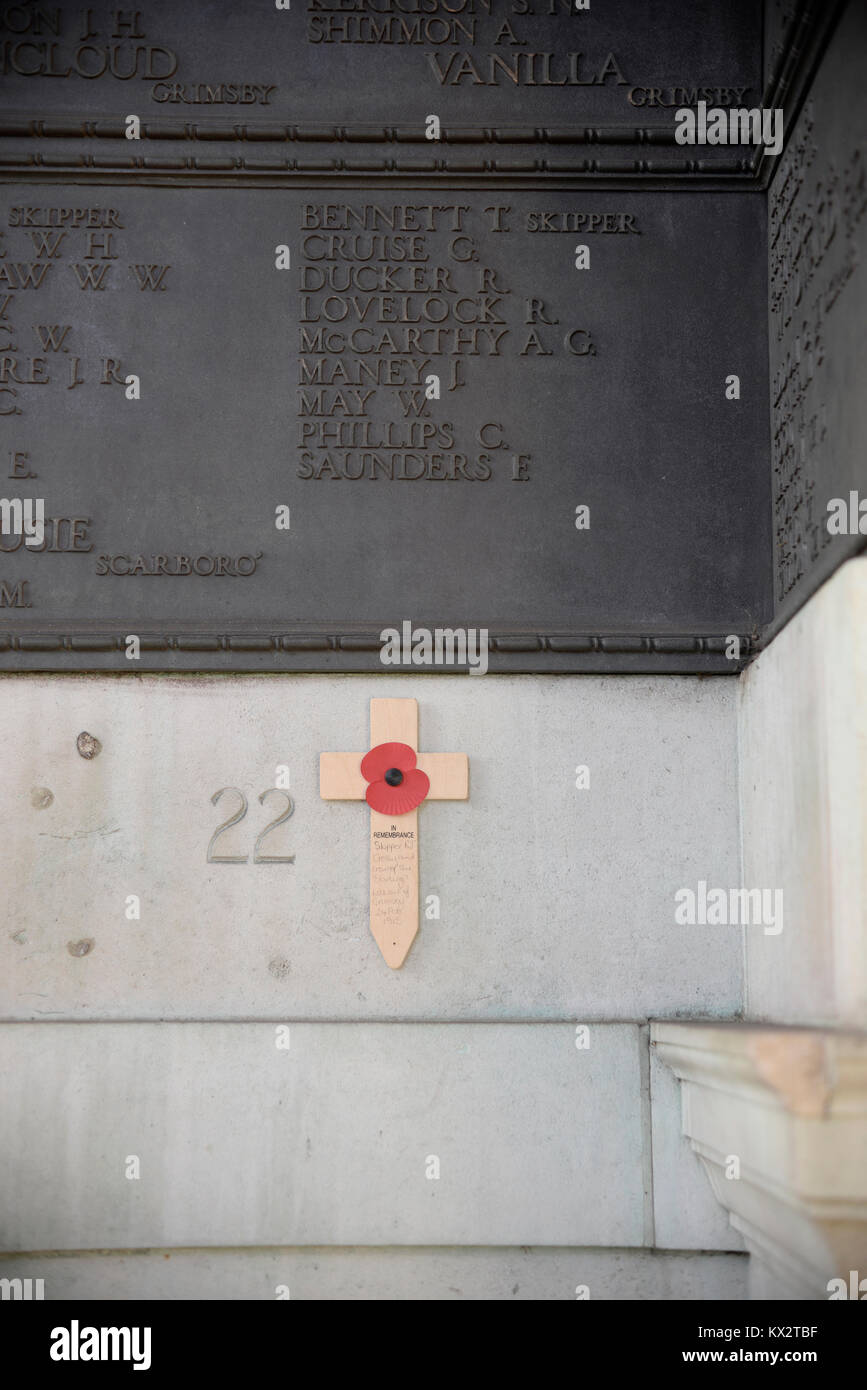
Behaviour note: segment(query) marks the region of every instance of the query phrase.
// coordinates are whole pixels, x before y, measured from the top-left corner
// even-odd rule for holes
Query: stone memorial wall
[[[829,1277],[867,1259],[863,1075],[862,736],[864,568],[859,489],[867,490],[865,15],[860,5],[797,0],[567,4],[565,0],[299,0],[289,8],[156,0],[123,9],[56,2],[0,5],[0,733],[4,749],[0,957],[0,1282],[44,1280],[47,1299],[705,1299],[821,1296]],[[376,810],[361,756],[385,746],[381,785],[430,784],[410,809]],[[399,962],[384,938],[417,922]],[[458,749],[470,772],[435,778]]]

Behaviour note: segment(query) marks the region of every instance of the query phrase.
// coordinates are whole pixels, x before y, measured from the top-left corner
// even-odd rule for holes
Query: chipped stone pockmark
[[[88,732],[84,731],[78,735],[76,743],[77,749],[81,757],[87,760],[95,758],[101,751],[102,745],[99,739]]]

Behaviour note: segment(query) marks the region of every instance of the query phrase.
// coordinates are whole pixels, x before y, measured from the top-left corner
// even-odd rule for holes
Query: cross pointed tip
[[[397,938],[398,940],[389,939],[383,940],[377,939],[377,945],[387,965],[394,970],[400,969],[408,956],[415,934],[409,940]]]

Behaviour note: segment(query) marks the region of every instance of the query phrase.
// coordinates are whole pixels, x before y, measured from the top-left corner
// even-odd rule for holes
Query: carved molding
[[[274,143],[390,143],[415,144],[430,150],[432,144],[418,127],[370,125],[328,125],[238,122],[211,124],[197,120],[180,122],[156,119],[142,122],[142,139]],[[437,145],[461,144],[664,144],[680,150],[674,139],[674,126],[597,125],[534,127],[505,126],[443,126]],[[43,113],[17,114],[0,112],[0,136],[19,138],[49,138],[124,139],[124,118],[120,116],[86,119],[79,117],[49,116]]]
[[[789,139],[821,57],[849,0],[800,0],[765,87],[762,104],[767,109],[782,109],[784,113],[785,144],[779,155],[767,158],[758,150],[755,159],[755,171],[764,186],[768,186],[780,161],[785,157]]]
[[[278,632],[244,631],[215,634],[193,630],[179,633],[132,621],[123,631],[61,632],[48,624],[41,630],[0,630],[0,665],[17,654],[52,653],[61,664],[70,663],[83,654],[117,654],[123,659],[129,632],[139,636],[142,653],[203,653],[230,661],[235,654],[244,653],[305,658],[305,669],[334,669],[330,654],[353,654],[377,657],[376,669],[381,645],[379,633],[392,623],[384,621],[367,629],[341,633],[322,628]],[[624,662],[624,670],[637,661],[647,670],[659,669],[669,660],[685,671],[693,669],[691,663],[698,663],[698,669],[736,675],[754,650],[751,637],[742,635],[739,660],[726,658],[727,635],[696,636],[673,634],[658,636],[631,634],[592,635],[561,632],[542,634],[526,631],[503,633],[492,631],[488,641],[491,657],[528,658],[531,670],[568,665],[570,669],[605,669],[612,660]],[[514,661],[508,660],[501,669],[516,669]],[[458,666],[432,669],[461,670]]]
[[[698,186],[754,182],[749,155],[718,160],[679,156],[607,156],[569,157],[564,148],[572,142],[563,139],[564,156],[485,157],[473,151],[455,152],[454,158],[384,157],[377,154],[355,158],[339,155],[313,157],[315,146],[304,156],[266,154],[264,144],[256,143],[261,155],[238,154],[231,150],[224,154],[202,155],[192,153],[155,155],[120,153],[55,152],[52,148],[0,154],[0,173],[4,181],[34,179],[43,182],[71,177],[120,182],[129,179],[138,184],[158,179],[228,182],[301,182],[330,179],[397,177],[458,181],[470,177],[488,181],[545,179],[568,187],[574,178],[591,181],[636,179],[642,182],[688,183]],[[651,143],[638,143],[641,150],[651,152]],[[618,142],[628,151],[631,141]],[[578,139],[575,146],[591,143]]]
[[[439,157],[422,160],[379,156],[354,160],[343,155],[320,159],[276,155],[272,147],[295,146],[395,145],[431,147],[422,130],[398,125],[146,120],[142,129],[148,141],[225,144],[232,152],[213,158],[191,153],[169,157],[124,154],[60,153],[52,143],[72,140],[124,142],[124,116],[84,117],[0,111],[0,137],[26,147],[0,152],[0,175],[57,179],[70,174],[83,179],[135,177],[138,183],[158,174],[197,182],[274,179],[293,182],[311,175],[352,176],[478,177],[487,183],[497,178],[579,178],[593,183],[609,178],[635,178],[643,184],[664,180],[767,187],[780,156],[765,158],[760,150],[749,150],[734,159],[720,146],[698,158],[675,143],[673,125],[597,123],[580,126],[524,126],[497,125],[443,127],[440,146],[587,146],[589,158],[560,160],[543,154],[523,159]],[[790,131],[821,53],[846,0],[800,0],[765,85],[762,106],[784,108],[786,135]],[[629,157],[605,158],[605,146],[641,151]],[[253,143],[263,154],[257,157],[230,148]]]
[[[839,1278],[849,1283],[852,1270],[867,1278],[867,1034],[743,1024],[724,1025],[655,1023],[651,1027],[652,1045],[682,1083],[683,1131],[703,1165],[717,1199],[727,1209],[731,1223],[743,1236],[757,1268],[751,1271],[752,1296],[829,1299],[828,1281]],[[740,1177],[729,1177],[732,1157],[738,1159]]]

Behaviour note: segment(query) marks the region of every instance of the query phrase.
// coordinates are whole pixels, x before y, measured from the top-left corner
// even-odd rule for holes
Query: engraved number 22
[[[207,853],[207,863],[246,863],[249,856],[231,855],[214,855],[213,850],[218,837],[225,831],[242,820],[247,813],[248,803],[245,795],[239,788],[225,787],[213,794],[211,801],[215,806],[224,793],[233,792],[240,798],[241,804],[240,809],[232,816],[218,826],[210,840]],[[271,787],[259,795],[260,804],[264,804],[265,798],[274,791],[286,798],[287,806],[283,813],[268,824],[261,832],[255,841],[253,863],[294,863],[295,855],[266,855],[259,852],[266,835],[278,826],[288,820],[294,811],[294,804],[290,796],[283,790]]]

